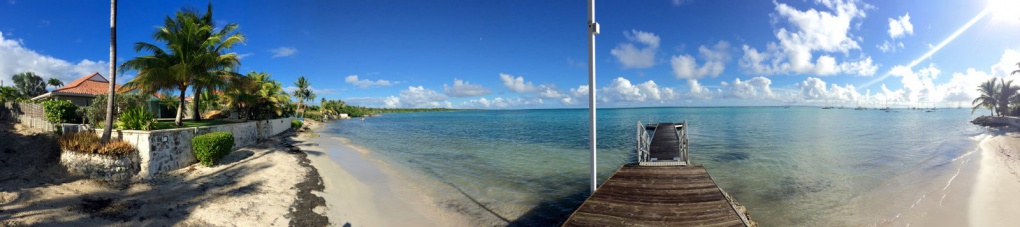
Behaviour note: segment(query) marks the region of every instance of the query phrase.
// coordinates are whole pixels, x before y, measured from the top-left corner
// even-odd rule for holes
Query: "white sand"
[[[1000,133],[981,142],[982,156],[980,160],[980,165],[970,202],[970,226],[1016,226],[1020,221],[1020,176],[1017,171],[1020,170],[1020,133],[1011,132],[1009,133]]]
[[[414,187],[414,184],[391,168],[381,160],[371,155],[367,150],[339,142],[334,138],[319,137],[317,134],[307,133],[296,139],[298,147],[308,152],[311,163],[319,172],[323,179],[325,190],[321,196],[325,198],[327,206],[326,211],[332,225],[339,226],[349,224],[356,226],[472,226],[470,219],[464,215],[435,205],[429,197]]]
[[[294,186],[302,181],[310,169],[299,165],[299,156],[286,152],[277,142],[271,141],[256,146],[243,148],[233,152],[222,160],[223,164],[211,167],[195,165],[171,172],[146,183],[137,183],[124,188],[113,188],[87,180],[57,176],[50,180],[35,173],[27,173],[24,181],[12,180],[3,183],[0,195],[0,226],[14,225],[71,226],[169,226],[173,225],[212,226],[285,226],[289,224],[289,209],[296,199],[298,189]],[[24,136],[17,134],[3,134],[1,139],[18,139]],[[23,171],[18,168],[4,171]]]

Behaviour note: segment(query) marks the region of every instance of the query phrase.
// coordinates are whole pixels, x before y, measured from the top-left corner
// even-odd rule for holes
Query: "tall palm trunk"
[[[116,10],[117,4],[115,0],[111,0],[110,29],[110,73],[109,94],[107,99],[107,103],[105,125],[101,138],[101,142],[105,143],[110,140],[113,124],[113,117],[116,81]]]
[[[183,108],[184,108],[186,104],[185,99],[185,90],[187,89],[180,89],[179,102],[177,113],[175,120],[175,125],[180,126],[183,124],[182,120],[184,112]]]
[[[200,101],[200,97],[202,89],[200,88],[201,87],[195,86],[193,90],[194,94],[193,101],[193,108],[192,112],[193,116],[192,119],[197,122],[197,121],[201,121]]]

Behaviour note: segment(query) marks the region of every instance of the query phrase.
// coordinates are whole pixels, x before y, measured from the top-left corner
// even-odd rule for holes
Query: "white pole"
[[[590,170],[591,174],[590,183],[590,189],[593,194],[597,188],[597,164],[596,119],[596,83],[595,78],[596,74],[595,69],[595,35],[597,35],[599,31],[598,25],[595,21],[594,10],[594,0],[588,0],[588,17],[589,63],[589,101],[590,133],[590,143],[591,163]]]

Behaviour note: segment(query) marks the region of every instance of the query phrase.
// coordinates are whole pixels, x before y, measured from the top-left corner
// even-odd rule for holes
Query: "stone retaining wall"
[[[70,173],[76,175],[85,176],[91,179],[107,182],[126,182],[138,173],[140,168],[139,163],[139,158],[137,154],[116,156],[93,154],[89,154],[64,150],[61,154],[60,161],[61,165],[65,166]]]
[[[138,174],[140,178],[147,179],[157,174],[172,171],[198,162],[192,151],[192,145],[191,141],[194,136],[212,132],[232,132],[235,142],[233,149],[255,144],[261,141],[285,131],[291,127],[289,123],[292,118],[283,118],[271,120],[246,122],[211,126],[148,131],[134,130],[114,130],[112,138],[122,140],[138,147],[140,162],[140,170]],[[97,129],[96,133],[101,134],[102,130]],[[284,124],[278,122],[288,122]]]

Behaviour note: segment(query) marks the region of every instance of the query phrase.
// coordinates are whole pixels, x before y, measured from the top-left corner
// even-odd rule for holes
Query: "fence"
[[[11,102],[9,103],[4,103],[0,108],[0,121],[4,121],[14,123],[20,123],[24,126],[31,128],[40,129],[46,131],[50,131],[54,130],[54,125],[46,121],[44,110],[42,104],[36,103],[25,103]]]

